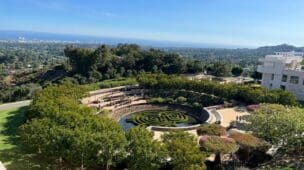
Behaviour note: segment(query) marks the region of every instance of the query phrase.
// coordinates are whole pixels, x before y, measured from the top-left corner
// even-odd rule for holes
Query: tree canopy
[[[127,141],[124,133],[120,125],[113,120],[109,118],[94,116],[95,110],[86,106],[81,105],[78,100],[83,94],[85,91],[81,87],[73,85],[69,83],[65,83],[62,85],[49,86],[39,93],[38,93],[29,107],[27,123],[21,126],[21,135],[24,141],[34,151],[57,158],[61,160],[63,159],[73,164],[83,167],[87,167],[99,165],[105,166],[107,169],[126,157],[126,151]]]
[[[153,140],[153,132],[149,132],[149,131],[142,127],[137,127],[130,129],[126,134],[126,136],[128,140],[128,151],[130,155],[128,157],[128,162],[130,169],[136,170],[141,169],[158,170],[162,165],[165,161],[168,155],[167,156],[166,148],[159,141]]]
[[[232,75],[236,76],[240,76],[243,72],[243,69],[240,67],[233,67],[231,71]]]
[[[247,127],[249,131],[252,131],[255,136],[262,138],[274,145],[275,145],[281,149],[278,150],[284,153],[294,154],[297,153],[302,153],[304,149],[304,140],[303,136],[304,128],[303,121],[304,123],[304,113],[303,109],[295,107],[290,107],[274,104],[263,104],[254,113],[249,116],[248,121]]]
[[[205,163],[204,165],[205,158],[205,154],[202,153],[199,148],[196,137],[189,133],[185,132],[171,132],[167,134],[162,135],[163,141],[168,151],[168,153],[171,159],[171,163],[172,165],[174,170],[205,170],[206,168]]]
[[[64,50],[65,55],[68,59],[68,62],[72,69],[72,73],[82,82],[93,82],[123,76],[133,76],[143,72],[160,73],[172,74],[193,73],[203,72],[203,64],[199,61],[186,59],[175,53],[169,53],[151,48],[147,50],[141,49],[138,45],[132,44],[120,44],[115,47],[111,47],[103,45],[95,49],[68,47]]]

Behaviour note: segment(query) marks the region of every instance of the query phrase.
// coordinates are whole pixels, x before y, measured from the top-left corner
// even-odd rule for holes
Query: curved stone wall
[[[194,130],[198,128],[198,126],[199,128],[201,124],[197,124],[195,125],[180,127],[173,127],[157,126],[150,126],[146,128],[149,129],[156,131],[176,131],[180,130],[181,131]]]

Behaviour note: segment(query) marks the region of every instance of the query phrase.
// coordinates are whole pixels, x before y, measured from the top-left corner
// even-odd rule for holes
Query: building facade
[[[302,64],[304,53],[294,52],[279,52],[272,55],[268,55],[264,58],[259,60],[262,64],[258,66],[257,71],[262,73],[262,78],[261,85],[266,88],[271,89],[281,89],[286,90],[292,92],[296,96],[298,100],[304,100],[304,68]]]

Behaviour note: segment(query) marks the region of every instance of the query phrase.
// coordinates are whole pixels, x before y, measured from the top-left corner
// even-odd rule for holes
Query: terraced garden
[[[146,111],[139,112],[132,114],[128,119],[127,117],[126,121],[134,124],[134,125],[145,126],[151,126],[149,125],[158,126],[162,126],[173,127],[185,125],[189,125],[197,123],[196,119],[186,114],[185,112],[173,110],[148,110]]]

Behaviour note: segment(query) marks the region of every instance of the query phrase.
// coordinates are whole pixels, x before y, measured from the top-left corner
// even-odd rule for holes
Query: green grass
[[[57,163],[52,162],[42,155],[31,154],[31,153],[25,146],[22,142],[18,134],[18,127],[24,123],[25,118],[25,114],[27,107],[22,107],[20,108],[10,109],[8,110],[0,111],[0,161],[5,165],[8,170],[18,170],[53,169],[58,169]]]
[[[1,111],[0,112],[0,133],[1,131],[0,140],[0,150],[9,149],[11,149],[15,147],[16,145],[17,140],[18,142],[17,127],[19,126],[23,123],[25,115],[26,107],[22,107],[24,108],[17,108]]]

